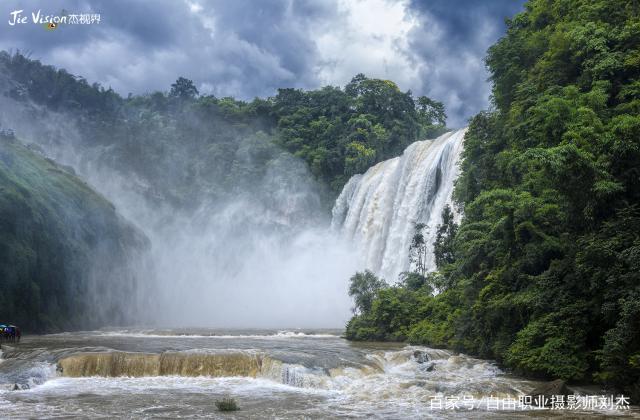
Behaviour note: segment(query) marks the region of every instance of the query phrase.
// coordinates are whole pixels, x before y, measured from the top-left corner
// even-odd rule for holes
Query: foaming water
[[[195,352],[131,353],[127,352],[104,352],[80,353],[65,357],[58,361],[58,370],[63,376],[72,377],[103,376],[108,377],[183,376],[231,377],[236,376],[255,377],[261,369],[264,360],[260,355],[250,352],[243,351],[229,352],[202,352]]]
[[[205,334],[194,332],[182,332],[177,334],[172,330],[160,330],[156,329],[148,330],[125,330],[107,331],[100,334],[106,337],[126,337],[149,338],[164,338],[175,337],[187,339],[213,338],[222,339],[234,339],[243,338],[264,339],[283,338],[281,339],[296,338],[332,338],[340,335],[337,333],[320,333],[297,331],[288,331],[284,330],[275,332],[262,330],[251,333],[247,332],[241,333],[229,334],[218,331]]]
[[[486,397],[515,398],[529,392],[538,384],[503,373],[494,363],[443,350],[393,343],[352,343],[340,338],[337,331],[317,331],[141,330],[132,329],[125,331],[92,331],[25,338],[22,343],[3,347],[3,360],[0,364],[0,407],[4,416],[27,417],[208,417],[215,416],[214,400],[230,395],[239,401],[241,418],[288,418],[365,417],[396,418],[491,418],[537,417],[537,413],[491,411],[486,408]],[[464,398],[475,405],[472,410],[433,411],[430,400],[436,398]],[[580,417],[599,417],[603,412],[581,412]]]
[[[459,171],[457,165],[462,148],[466,128],[456,131],[447,133],[434,140],[419,141],[408,146],[403,155],[380,163],[369,169],[365,174],[352,177],[343,189],[334,206],[332,225],[358,246],[366,267],[389,281],[395,281],[400,273],[409,270],[410,262],[407,254],[416,223],[424,223],[426,227],[423,232],[427,246],[426,259],[427,270],[435,269],[433,250],[437,226],[441,221],[441,213],[446,204],[450,204],[454,183]]]

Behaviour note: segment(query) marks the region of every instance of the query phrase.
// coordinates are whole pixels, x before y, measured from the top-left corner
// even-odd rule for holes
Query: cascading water
[[[429,271],[435,268],[433,249],[437,227],[441,222],[441,213],[446,204],[450,204],[454,182],[459,172],[457,163],[462,149],[466,128],[444,134],[434,140],[418,141],[407,147],[402,156],[379,163],[362,175],[356,175],[351,178],[336,201],[333,211],[332,227],[341,231],[359,250],[365,267],[389,281],[395,281],[399,274],[410,269],[408,251],[416,223],[425,223],[423,233],[427,247],[426,266]]]

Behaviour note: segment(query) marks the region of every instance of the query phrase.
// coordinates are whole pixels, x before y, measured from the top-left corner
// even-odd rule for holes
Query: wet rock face
[[[13,383],[9,382],[11,383],[4,383],[0,384],[0,391],[19,391],[26,390],[30,389],[30,388],[29,384],[25,383]]]
[[[420,350],[415,350],[413,354],[413,358],[417,363],[422,364],[430,361],[428,354],[424,351]]]
[[[531,395],[536,396],[543,396],[547,399],[549,399],[553,396],[558,395],[568,395],[571,393],[567,387],[565,381],[559,379],[553,381],[542,384],[534,389],[531,393]]]

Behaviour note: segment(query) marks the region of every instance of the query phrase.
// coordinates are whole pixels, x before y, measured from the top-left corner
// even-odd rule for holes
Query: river
[[[537,410],[510,407],[521,396],[531,392],[538,383],[506,374],[494,363],[446,351],[395,343],[353,343],[340,338],[340,331],[328,330],[302,331],[183,329],[179,330],[108,329],[98,331],[66,333],[24,337],[20,344],[4,343],[0,366],[0,417],[16,418],[208,418],[220,416],[227,418],[454,418],[531,418],[565,416],[599,418],[606,415],[637,416],[637,410]],[[228,396],[235,398],[241,409],[225,415],[216,411],[215,401]]]

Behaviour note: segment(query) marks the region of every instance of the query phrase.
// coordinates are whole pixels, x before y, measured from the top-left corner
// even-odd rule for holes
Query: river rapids
[[[351,343],[340,337],[340,331],[196,330],[149,330],[135,329],[67,333],[24,337],[20,344],[4,344],[0,368],[0,409],[3,417],[18,418],[207,418],[219,416],[214,402],[229,395],[238,401],[241,410],[230,415],[234,418],[488,418],[533,418],[563,414],[551,411],[492,410],[490,404],[515,400],[533,390],[537,384],[505,373],[494,363],[447,351],[394,343]],[[579,411],[574,415],[596,418],[604,414],[634,415],[634,410],[625,412]],[[447,408],[447,400],[454,406]]]

